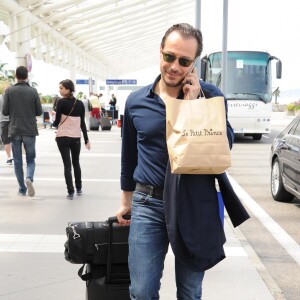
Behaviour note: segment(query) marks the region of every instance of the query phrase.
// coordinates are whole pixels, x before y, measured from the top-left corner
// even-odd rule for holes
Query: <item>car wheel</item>
[[[274,199],[275,200],[281,202],[290,202],[293,200],[294,196],[285,190],[282,180],[282,176],[279,163],[278,158],[275,158],[272,164],[271,177],[271,192]]]

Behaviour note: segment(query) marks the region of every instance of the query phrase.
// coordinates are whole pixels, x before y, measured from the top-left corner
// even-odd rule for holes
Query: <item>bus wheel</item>
[[[261,140],[262,136],[262,134],[253,134],[253,140]]]

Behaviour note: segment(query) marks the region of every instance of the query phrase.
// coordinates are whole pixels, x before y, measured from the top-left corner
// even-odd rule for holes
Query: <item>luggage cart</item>
[[[46,126],[49,125],[51,126],[52,123],[50,117],[50,113],[48,111],[44,111],[43,114],[42,119],[43,117],[43,123],[45,130],[46,128]]]
[[[109,119],[112,125],[117,125],[118,115],[119,117],[119,112],[117,106],[116,108],[112,110],[109,105],[104,108],[102,106],[102,114]]]

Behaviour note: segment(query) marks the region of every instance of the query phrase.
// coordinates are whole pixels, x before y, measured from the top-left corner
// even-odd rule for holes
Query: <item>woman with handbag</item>
[[[55,122],[51,125],[58,128],[56,135],[56,140],[58,148],[61,154],[64,165],[64,174],[68,192],[67,199],[73,200],[75,190],[74,188],[72,176],[72,165],[73,165],[77,195],[82,195],[81,169],[79,160],[81,147],[81,132],[82,130],[86,148],[90,151],[90,143],[88,139],[87,130],[85,122],[85,109],[82,101],[78,101],[73,95],[75,89],[74,84],[71,80],[67,79],[59,82],[59,91],[62,97],[57,103],[56,116]]]

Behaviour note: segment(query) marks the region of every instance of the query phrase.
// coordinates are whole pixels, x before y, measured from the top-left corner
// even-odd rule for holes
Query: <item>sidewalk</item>
[[[283,126],[282,130],[283,129],[296,117],[294,116],[290,116],[285,112],[272,112],[271,125],[279,125]],[[272,131],[272,126],[271,129]]]
[[[92,148],[90,152],[82,147],[81,163],[83,178],[83,195],[71,201],[67,200],[61,158],[54,140],[55,136],[54,130],[48,128],[40,130],[40,135],[37,139],[37,152],[35,182],[36,196],[32,198],[17,196],[17,184],[14,173],[13,166],[5,166],[5,152],[0,150],[0,178],[1,182],[0,199],[0,300],[68,300],[85,299],[85,283],[76,275],[80,265],[73,265],[64,260],[65,229],[69,221],[94,221],[105,220],[109,216],[114,215],[119,205],[120,197],[119,177],[120,169],[120,150],[121,146],[120,129],[113,125],[112,131],[102,132],[89,132]],[[255,267],[263,271],[263,267],[247,242],[238,229],[233,229],[225,216],[225,228],[227,239],[225,250],[227,258],[206,273],[203,284],[203,300],[264,300],[281,299],[271,296],[281,293],[267,275],[262,279]],[[171,251],[167,255],[160,296],[162,300],[176,299],[176,292],[174,276],[174,257]]]

